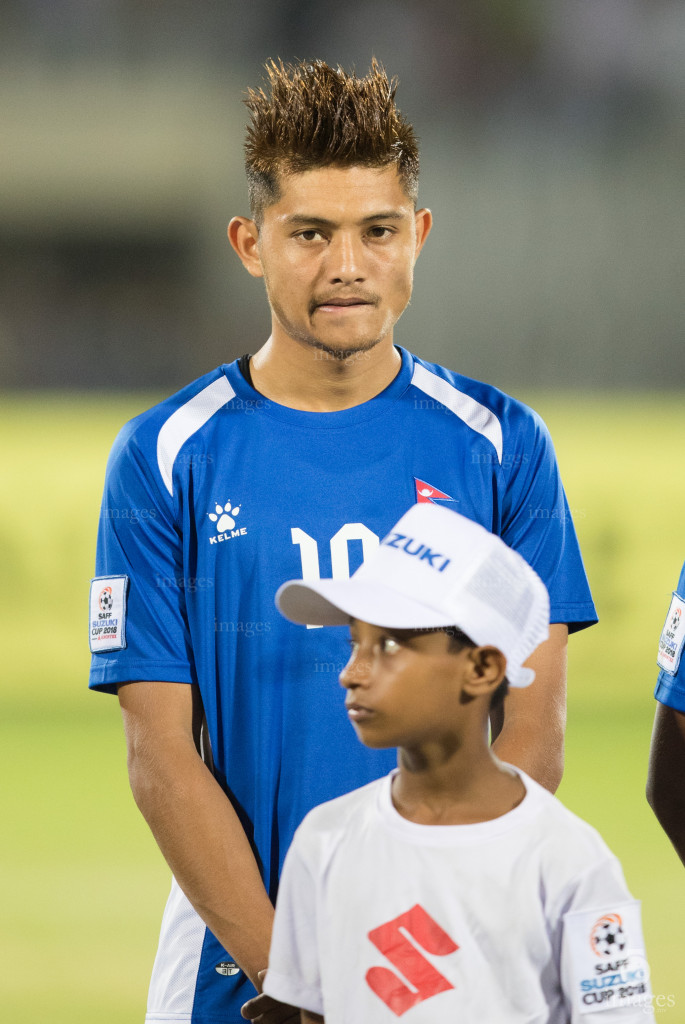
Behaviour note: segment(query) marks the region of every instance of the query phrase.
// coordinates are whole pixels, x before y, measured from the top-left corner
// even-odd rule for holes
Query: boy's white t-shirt
[[[324,1015],[327,1024],[389,1024],[401,1017],[404,1024],[447,1022],[458,1024],[643,1024],[654,1019],[639,908],[627,889],[620,865],[597,832],[521,771],[527,795],[517,808],[491,821],[471,825],[427,826],[406,821],[394,808],[391,796],[392,775],[314,809],[300,825],[286,859],[278,897],[265,992],[278,1000]]]

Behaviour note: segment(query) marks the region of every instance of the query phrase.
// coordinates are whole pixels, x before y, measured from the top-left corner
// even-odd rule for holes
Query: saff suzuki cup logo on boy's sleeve
[[[571,974],[569,994],[578,1013],[588,1014],[621,1007],[651,1006],[651,991],[649,981],[649,970],[644,952],[638,901],[621,905],[599,915],[597,911],[586,911],[567,914],[564,918],[564,939],[570,962]]]
[[[660,668],[670,674],[674,676],[678,669],[685,640],[685,602],[678,594],[674,592],[660,639],[657,663]]]
[[[595,923],[590,935],[590,941],[591,947],[597,956],[613,958],[620,956],[626,948],[626,938],[623,930],[621,917],[617,914],[610,913],[603,916]]]
[[[405,913],[369,932],[368,937],[400,974],[386,967],[371,967],[366,974],[366,982],[372,990],[396,1016],[400,1016],[417,1004],[439,994],[453,989],[454,985],[443,975],[422,955],[417,946],[435,956],[447,956],[457,951],[459,947],[418,903]]]

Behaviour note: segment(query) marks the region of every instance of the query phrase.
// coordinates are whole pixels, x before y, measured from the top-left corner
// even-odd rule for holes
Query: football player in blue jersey
[[[650,751],[647,793],[649,803],[683,863],[685,865],[685,660],[681,657],[685,644],[685,564],[681,571],[677,589],[673,593],[660,639],[657,660],[659,671],[655,693],[657,704]]]
[[[150,988],[147,1023],[236,1024],[266,965],[279,872],[294,830],[311,807],[388,773],[395,755],[359,745],[341,710],[337,689],[320,683],[338,675],[347,658],[343,640],[314,624],[299,630],[275,614],[273,595],[285,579],[347,578],[411,505],[430,501],[455,509],[499,535],[531,563],[551,592],[551,636],[532,657],[536,683],[509,698],[492,731],[496,753],[554,791],[562,776],[567,634],[596,620],[550,437],[536,413],[496,389],[420,359],[394,343],[393,330],[411,296],[413,267],[431,229],[431,212],[417,206],[418,152],[412,128],[395,108],[394,85],[376,63],[364,78],[315,62],[292,66],[269,64],[267,88],[248,93],[247,172],[252,214],[231,220],[228,238],[251,276],[264,279],[272,317],[272,336],[255,354],[219,367],[126,425],[115,442],[108,465],[90,609],[91,687],[118,695],[124,718],[132,792],[174,874]],[[279,1022],[295,1012],[263,1001],[251,1003],[251,1019]]]

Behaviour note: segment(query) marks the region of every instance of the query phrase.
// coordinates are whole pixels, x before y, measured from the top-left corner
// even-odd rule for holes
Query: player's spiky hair
[[[396,163],[404,191],[413,202],[417,200],[419,161],[417,141],[411,125],[395,107],[396,79],[389,79],[384,69],[374,58],[368,76],[361,78],[319,60],[286,65],[272,60],[265,65],[269,89],[249,89],[245,101],[251,116],[247,129],[245,149],[249,196],[252,215],[259,224],[265,207],[280,199],[279,174],[295,173],[326,166],[362,166],[380,167]]]

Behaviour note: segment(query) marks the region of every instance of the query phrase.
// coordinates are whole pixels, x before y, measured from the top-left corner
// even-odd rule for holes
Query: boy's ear
[[[506,659],[503,653],[497,648],[490,646],[483,646],[468,649],[469,666],[466,678],[463,685],[463,690],[471,697],[490,695],[495,691],[506,675]]]

